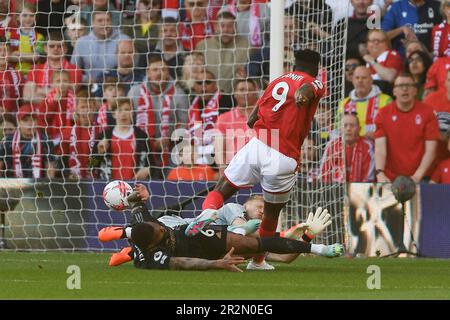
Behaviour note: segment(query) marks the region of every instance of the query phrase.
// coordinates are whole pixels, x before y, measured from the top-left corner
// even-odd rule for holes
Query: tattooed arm
[[[307,83],[306,83],[298,89],[295,93],[295,100],[298,107],[307,106],[313,101],[315,97],[314,90],[311,84]]]
[[[234,272],[243,272],[235,265],[244,263],[245,259],[242,257],[232,256],[234,249],[233,247],[222,259],[216,260],[209,260],[197,258],[174,257],[170,258],[169,267],[172,270],[198,270],[219,269],[223,269]]]

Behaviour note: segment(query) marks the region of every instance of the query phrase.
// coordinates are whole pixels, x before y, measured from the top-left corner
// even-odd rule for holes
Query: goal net
[[[312,125],[310,134],[302,147],[302,162],[298,181],[293,193],[280,221],[282,229],[289,227],[301,221],[306,221],[309,212],[314,212],[317,207],[327,208],[333,218],[333,223],[314,241],[329,244],[336,242],[343,243],[345,239],[344,220],[343,216],[346,187],[344,183],[328,183],[322,177],[330,172],[321,172],[321,160],[327,143],[336,135],[336,131],[333,127],[338,104],[344,97],[346,38],[347,34],[347,17],[346,17],[348,2],[344,1],[340,4],[339,12],[328,6],[325,1],[297,1],[298,6],[291,7],[291,13],[295,20],[294,24],[288,24],[288,41],[295,47],[314,49],[321,53],[322,57],[321,63],[322,67],[318,76],[325,85],[327,90],[326,96],[321,100]],[[342,154],[343,150],[334,150],[334,151]],[[344,155],[334,155],[339,158]]]
[[[0,71],[1,77],[0,135],[3,139],[0,148],[0,249],[15,250],[115,251],[127,245],[126,241],[99,242],[97,232],[105,226],[124,226],[132,220],[129,213],[109,210],[102,200],[103,187],[111,180],[125,180],[132,184],[140,180],[151,190],[150,211],[156,216],[170,206],[184,217],[199,215],[207,189],[211,189],[233,155],[253,134],[244,124],[257,99],[269,81],[270,5],[264,1],[210,0],[161,1],[153,0],[103,1],[72,1],[72,6],[56,5],[52,1],[1,2],[0,22]],[[338,103],[343,97],[346,18],[341,19],[321,0],[286,0],[283,24],[286,48],[280,49],[286,71],[292,69],[294,49],[313,48],[322,54],[320,78],[327,88],[326,97],[322,99],[309,136],[303,147],[302,166],[297,184],[280,219],[280,226],[283,230],[304,219],[320,205],[333,214],[333,224],[315,242],[327,243],[344,242],[343,210],[345,185],[323,183],[320,172],[320,158],[330,136]],[[243,204],[251,194],[261,194],[261,186],[241,191],[229,201]]]

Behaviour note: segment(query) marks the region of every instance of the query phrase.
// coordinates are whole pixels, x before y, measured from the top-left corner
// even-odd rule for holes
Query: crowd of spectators
[[[132,180],[164,179],[173,180],[216,180],[233,156],[254,134],[246,123],[269,79],[270,51],[270,2],[265,0],[47,0],[0,0],[0,177],[91,179],[96,178]],[[327,96],[319,106],[312,128],[314,132],[305,139],[299,172],[307,181],[338,182],[389,182],[399,175],[409,175],[417,182],[450,183],[450,0],[286,0],[284,24],[284,72],[292,70],[294,49],[305,47],[321,50],[323,62],[319,78],[328,85]],[[346,31],[345,88],[335,88],[337,70],[329,52],[339,56],[338,42],[328,41],[338,35],[347,18],[348,23]],[[378,28],[372,26],[373,13],[381,14]],[[336,91],[345,93],[343,99],[332,101]],[[342,2],[349,2],[350,11],[342,11]]]
[[[362,0],[351,0],[353,12],[348,21],[347,40],[347,52],[345,66],[345,97],[340,103],[335,117],[334,136],[326,146],[320,166],[323,180],[338,182],[344,179],[353,182],[389,182],[399,175],[410,176],[416,183],[430,181],[440,183],[449,183],[446,179],[450,154],[448,146],[450,111],[448,91],[446,81],[450,68],[449,52],[450,46],[449,38],[450,1],[418,0],[394,0],[384,1]],[[373,14],[381,13],[380,28],[372,27],[375,20]],[[351,138],[351,127],[359,126],[359,139]],[[373,10],[374,3],[380,10]],[[353,123],[357,117],[360,123]],[[338,152],[342,147],[344,151]]]

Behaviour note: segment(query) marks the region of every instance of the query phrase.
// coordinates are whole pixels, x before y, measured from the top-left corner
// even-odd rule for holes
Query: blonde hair
[[[370,29],[367,36],[367,42],[369,39],[370,35],[377,32],[381,34],[383,37],[389,49],[393,49],[392,48],[391,42],[387,34],[384,30],[378,29]]]
[[[262,195],[256,194],[254,194],[250,196],[245,203],[248,203],[254,201],[263,201],[264,203],[264,199]]]

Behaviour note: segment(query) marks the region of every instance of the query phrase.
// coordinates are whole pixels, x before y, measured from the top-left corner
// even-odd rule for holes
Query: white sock
[[[318,255],[323,255],[323,252],[326,248],[326,246],[321,244],[311,244],[311,253]]]
[[[125,228],[126,237],[130,239],[131,238],[131,234],[132,228],[130,227],[126,227],[128,228]]]
[[[228,231],[233,233],[238,234],[245,236],[246,234],[246,230],[243,228],[238,227],[240,226],[229,226],[227,229]]]
[[[246,230],[243,228],[237,228],[235,229],[231,232],[245,236],[246,234]]]

